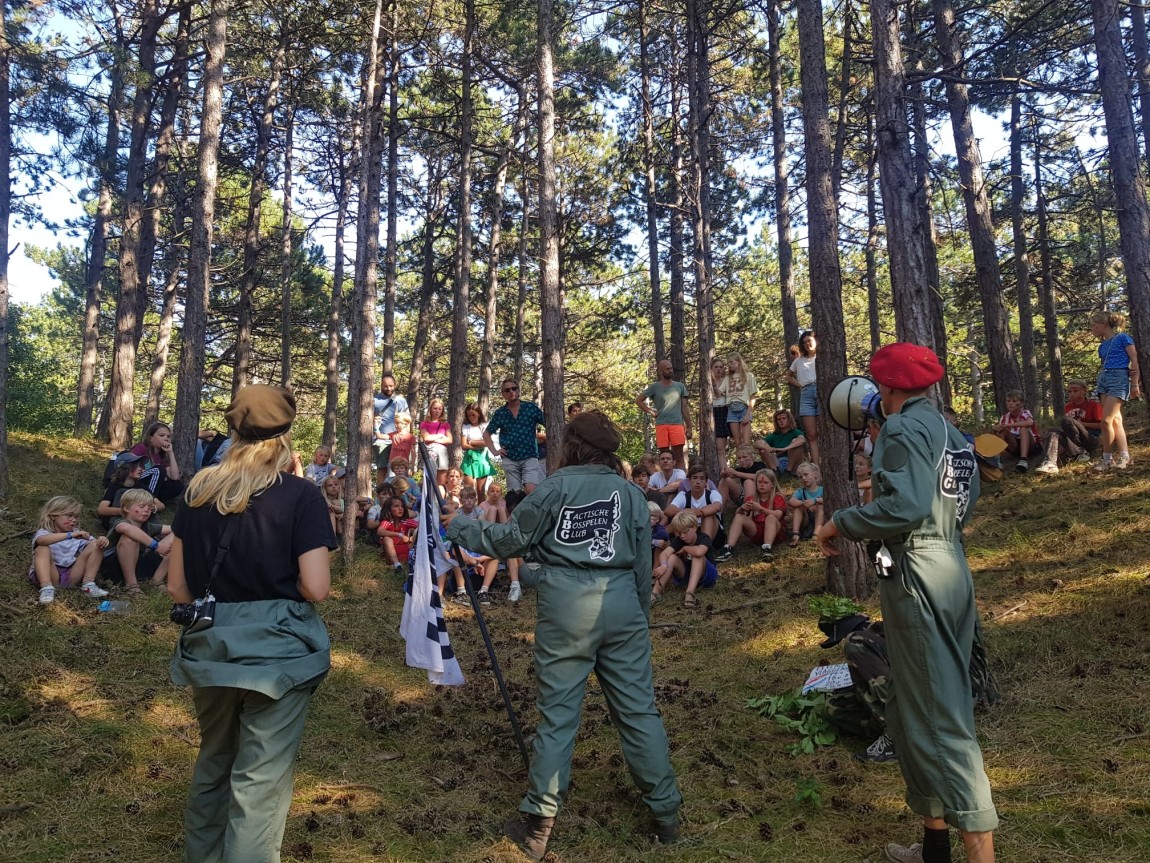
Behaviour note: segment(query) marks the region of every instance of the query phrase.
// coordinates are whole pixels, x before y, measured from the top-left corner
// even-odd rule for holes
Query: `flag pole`
[[[530,761],[527,749],[495,651],[483,613],[472,581],[467,575],[467,568],[463,563],[455,544],[451,543],[451,556],[453,561],[465,575],[464,581],[498,686],[525,769],[529,771]],[[444,503],[435,480],[436,470],[431,463],[430,456],[425,443],[421,439],[417,441],[425,477],[431,477],[430,483],[425,482],[425,487],[429,484],[435,495],[439,513],[444,514]]]

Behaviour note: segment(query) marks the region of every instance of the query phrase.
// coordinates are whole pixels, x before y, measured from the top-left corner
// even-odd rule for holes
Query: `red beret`
[[[872,356],[870,366],[872,377],[879,383],[898,390],[915,391],[925,389],[940,380],[945,372],[936,354],[930,348],[909,343],[895,343],[883,347]]]

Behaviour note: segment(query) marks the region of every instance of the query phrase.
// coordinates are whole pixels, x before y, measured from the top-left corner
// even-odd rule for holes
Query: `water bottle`
[[[115,600],[102,600],[98,606],[98,611],[102,613],[125,614],[129,613],[131,609],[131,605],[129,601]]]

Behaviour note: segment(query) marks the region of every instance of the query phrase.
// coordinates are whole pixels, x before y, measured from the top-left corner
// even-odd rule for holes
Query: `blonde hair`
[[[693,529],[697,529],[698,525],[698,520],[694,513],[686,510],[682,510],[674,515],[671,520],[669,526],[670,532],[676,535],[679,535]]]
[[[412,418],[410,412],[400,412],[395,415],[395,422],[397,426],[402,422],[410,427],[412,423]]]
[[[280,474],[290,468],[292,461],[292,448],[290,431],[266,440],[247,440],[232,434],[232,444],[219,464],[202,470],[191,480],[184,499],[190,507],[198,507],[211,504],[223,515],[242,513],[246,509],[251,498],[281,480]]]
[[[125,512],[132,506],[139,504],[145,504],[154,505],[155,499],[151,492],[142,488],[132,488],[127,490],[121,495],[120,502],[121,511]]]
[[[658,516],[661,518],[663,514],[663,510],[653,501],[648,501],[647,505],[650,515]]]
[[[342,495],[342,482],[334,473],[330,473],[321,483],[321,489],[325,497],[329,499],[333,499],[328,493],[327,487],[329,482],[333,482],[337,484],[336,487],[337,493],[334,499],[340,499]]]
[[[1114,330],[1121,329],[1125,323],[1125,316],[1115,312],[1100,311],[1092,314],[1089,321],[1093,324],[1105,324]]]
[[[767,468],[763,468],[756,472],[755,495],[757,499],[759,495],[757,480],[760,477],[765,476],[769,478],[772,484],[772,494],[777,494],[779,490],[778,480],[776,474],[771,470]]]
[[[749,455],[753,459],[758,454],[753,445],[748,444],[744,444],[737,447],[735,451],[736,455]]]
[[[816,484],[822,483],[821,471],[818,465],[812,462],[808,461],[802,463],[795,468],[796,475],[801,476],[804,471],[812,475]]]
[[[442,399],[437,397],[431,399],[428,404],[427,412],[427,416],[430,417],[432,410],[437,406],[440,410],[440,421],[444,421],[444,417],[446,413],[445,405]]]
[[[59,495],[51,498],[44,504],[39,514],[38,529],[55,532],[56,528],[54,522],[57,517],[72,515],[79,516],[82,512],[82,504],[76,499],[69,496]]]
[[[741,390],[746,385],[747,377],[747,368],[746,363],[741,353],[734,351],[728,355],[728,362],[734,361],[737,366],[737,370],[731,374],[731,383],[734,389]]]

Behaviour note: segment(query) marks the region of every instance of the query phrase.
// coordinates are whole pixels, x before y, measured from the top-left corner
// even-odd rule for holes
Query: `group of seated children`
[[[54,603],[57,589],[77,586],[89,597],[104,597],[109,593],[96,585],[96,578],[123,584],[129,593],[140,593],[139,580],[146,579],[155,585],[163,584],[167,576],[168,555],[173,539],[170,528],[153,519],[159,501],[146,489],[127,485],[113,495],[118,505],[113,509],[107,500],[101,501],[101,515],[110,519],[107,535],[97,537],[78,527],[83,506],[74,498],[60,495],[49,499],[41,511],[37,530],[33,537],[33,560],[28,579],[39,588],[39,604]]]
[[[501,566],[505,567],[510,581],[507,600],[514,603],[521,599],[522,593],[519,577],[521,559],[513,557],[504,561],[458,546],[459,557],[469,570],[483,578],[476,597],[481,605],[490,605],[493,600],[492,588]],[[521,495],[509,495],[505,499],[499,482],[491,482],[487,487],[484,501],[479,504],[476,489],[467,485],[460,490],[457,517],[497,523],[506,523]],[[456,566],[454,602],[464,605],[470,604],[464,582],[463,572]],[[454,508],[454,504],[448,503],[448,508]]]

